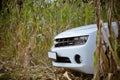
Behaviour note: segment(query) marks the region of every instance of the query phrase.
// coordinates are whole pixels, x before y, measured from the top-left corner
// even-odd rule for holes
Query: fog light
[[[78,55],[75,55],[75,59],[76,63],[81,63],[80,59],[80,55],[76,54]]]

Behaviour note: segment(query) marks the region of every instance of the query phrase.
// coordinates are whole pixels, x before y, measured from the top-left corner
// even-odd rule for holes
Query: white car
[[[76,28],[68,30],[57,35],[54,39],[54,45],[52,47],[50,52],[48,52],[48,56],[52,61],[52,63],[54,66],[67,68],[70,69],[83,72],[83,73],[92,74],[94,73],[94,53],[96,49],[96,39],[97,29],[97,25],[95,24],[90,24],[92,25],[83,26]],[[108,26],[107,28],[108,24],[106,23],[104,23],[104,28],[102,28],[103,38],[104,36],[104,40],[107,44],[107,40],[108,38],[106,37],[110,36],[108,34]],[[115,35],[118,36],[118,28],[116,22],[112,22],[113,30],[115,31]],[[104,49],[105,51],[106,49],[103,45]]]

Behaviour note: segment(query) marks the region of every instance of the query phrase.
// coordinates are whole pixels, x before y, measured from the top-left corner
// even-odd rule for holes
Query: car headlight
[[[79,44],[82,45],[86,43],[88,39],[88,35],[84,35],[86,36],[79,36],[74,38],[75,45]]]

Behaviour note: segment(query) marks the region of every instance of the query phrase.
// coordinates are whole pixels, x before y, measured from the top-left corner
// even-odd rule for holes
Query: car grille
[[[80,36],[76,36],[78,37],[74,37],[62,38],[55,39],[56,45],[55,43],[55,47],[60,47],[71,46],[78,45],[82,45],[86,43],[87,39],[80,39]],[[86,35],[86,37],[87,37],[87,36]]]
[[[54,40],[58,43],[54,45],[56,46],[54,47],[62,47],[67,46],[74,45],[74,38],[62,38]]]

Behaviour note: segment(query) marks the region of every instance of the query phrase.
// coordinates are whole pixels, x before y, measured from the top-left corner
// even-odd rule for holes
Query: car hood
[[[68,37],[79,36],[88,35],[93,32],[97,31],[97,25],[95,24],[91,24],[93,25],[82,26],[68,30],[61,33],[56,36],[55,39],[58,38],[63,38]]]

